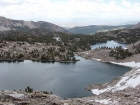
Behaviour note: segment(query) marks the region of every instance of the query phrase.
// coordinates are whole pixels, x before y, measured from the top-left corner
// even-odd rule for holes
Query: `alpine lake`
[[[20,89],[24,91],[27,86],[29,86],[35,90],[42,91],[53,92],[53,94],[57,95],[63,98],[71,98],[84,97],[93,95],[92,92],[86,90],[85,87],[86,87],[92,84],[98,84],[108,82],[117,77],[122,75],[131,70],[131,68],[112,64],[98,62],[98,61],[91,60],[87,60],[76,55],[75,54],[76,59],[77,59],[81,60],[75,63],[57,63],[59,62],[49,63],[34,62],[27,60],[23,62],[17,62],[13,63],[1,62],[0,65],[0,90],[14,90],[19,91]],[[93,49],[104,46],[113,47],[120,46],[125,47],[126,45],[125,44],[121,44],[114,41],[109,41],[106,43],[102,43],[90,46],[92,50]]]

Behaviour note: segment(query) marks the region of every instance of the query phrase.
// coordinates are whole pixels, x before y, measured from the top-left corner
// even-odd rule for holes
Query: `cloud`
[[[125,0],[122,0],[122,4],[125,6],[130,7],[131,5],[131,3]]]
[[[0,0],[0,5],[19,5],[25,2],[23,1],[25,0]]]
[[[104,0],[72,0],[70,1],[81,2],[100,2]]]
[[[118,24],[121,22],[133,20],[139,20],[140,15],[139,10],[140,12],[140,3],[133,3],[133,4],[125,0],[123,0],[121,1],[122,5],[117,4],[116,0],[110,0],[110,2],[105,2],[105,0],[66,0],[68,1],[60,0],[13,0],[0,0],[0,11],[1,15],[9,18],[18,19],[29,20],[38,21],[43,20],[41,21],[46,21],[51,22],[57,24],[63,24],[67,23],[80,24]]]

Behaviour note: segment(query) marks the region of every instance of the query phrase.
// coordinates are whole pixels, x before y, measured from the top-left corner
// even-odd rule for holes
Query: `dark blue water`
[[[91,84],[97,84],[107,82],[116,77],[122,75],[131,69],[129,68],[116,65],[103,63],[91,60],[85,60],[85,59],[78,56],[75,57],[78,59],[80,59],[80,61],[76,63],[56,63],[58,62],[52,63],[41,63],[29,61],[27,61],[19,63],[0,63],[0,90],[7,90],[5,89],[12,90],[18,90],[22,89],[23,90],[28,86],[32,87],[35,90],[46,91],[50,92],[51,91],[55,94],[61,97],[67,98],[70,97],[72,98],[77,97],[81,97],[90,96],[93,94],[84,88]]]
[[[123,48],[127,46],[126,44],[122,44],[114,41],[112,39],[111,41],[107,41],[107,43],[100,43],[93,45],[91,45],[91,48],[92,50],[96,48],[103,47],[105,46],[108,47],[112,48],[122,46]]]

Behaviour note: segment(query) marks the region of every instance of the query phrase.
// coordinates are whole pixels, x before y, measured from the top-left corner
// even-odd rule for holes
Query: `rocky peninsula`
[[[35,42],[37,43],[31,44],[30,43],[23,41],[5,41],[2,43],[0,43],[0,61],[4,61],[11,62],[19,61],[30,60],[40,62],[75,62],[77,61],[74,56],[73,52],[67,51],[67,50],[62,48],[59,46],[54,45],[50,44]]]
[[[140,55],[139,51],[140,45],[140,41],[137,41],[136,43],[128,45],[126,48],[118,47],[114,49],[115,48],[110,48],[106,47],[96,48],[95,50],[91,50],[83,52],[77,52],[78,55],[82,57],[87,59],[91,59],[103,62],[109,62],[107,63],[111,62],[109,63],[114,62],[119,63],[119,62],[123,63],[126,62],[130,62],[134,61],[136,62],[140,62],[140,58],[139,60]],[[128,55],[129,54],[131,55]]]

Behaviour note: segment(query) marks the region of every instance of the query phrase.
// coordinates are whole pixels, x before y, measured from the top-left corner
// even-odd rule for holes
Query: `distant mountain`
[[[36,29],[38,28],[43,29],[44,32],[44,29],[46,33],[49,32],[64,32],[68,33],[68,31],[63,28],[51,23],[42,21],[35,22],[31,21],[16,20],[15,20],[4,18],[6,17],[1,17],[0,15],[0,31],[8,31],[12,30],[19,31],[24,31],[22,32],[28,31],[32,29]]]
[[[84,34],[91,35],[97,32],[103,32],[115,30],[120,29],[128,29],[133,27],[133,25],[126,25],[114,26],[100,25],[101,26],[95,25],[90,25],[92,26],[88,26],[76,27],[68,29],[67,30],[72,33],[77,34]]]
[[[140,28],[140,21],[139,23],[135,25],[132,27],[133,29]]]

